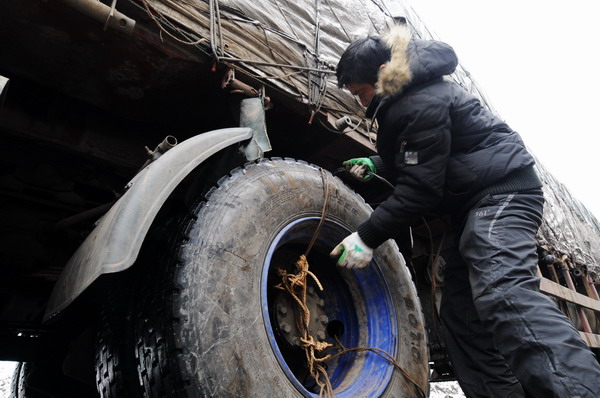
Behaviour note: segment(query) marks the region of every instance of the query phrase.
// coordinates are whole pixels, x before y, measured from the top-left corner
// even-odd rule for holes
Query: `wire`
[[[370,175],[375,177],[386,184],[387,185],[392,189],[395,189],[396,187],[383,177],[373,172],[367,171],[366,175]]]
[[[170,27],[182,35],[187,36],[188,34],[184,32],[180,29],[176,27],[161,14],[155,9],[154,11],[158,16],[154,15],[151,10],[147,0],[141,0],[148,15],[154,22],[160,30],[175,40],[183,44],[195,46],[203,42],[207,42],[207,38],[201,38],[195,41],[189,41],[180,39],[164,28],[162,24],[164,24]]]
[[[103,30],[106,31],[108,27],[110,20],[114,17],[114,13],[116,9],[117,0],[112,0],[111,8],[104,25]]]

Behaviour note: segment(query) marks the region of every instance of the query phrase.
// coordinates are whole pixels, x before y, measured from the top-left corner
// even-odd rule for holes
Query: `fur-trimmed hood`
[[[431,40],[423,40],[412,37],[409,28],[405,25],[398,25],[390,30],[384,39],[391,50],[391,59],[379,73],[378,80],[376,85],[377,93],[383,96],[393,96],[402,92],[407,86],[420,84],[439,77],[452,73],[458,64],[458,59],[452,47],[445,43]]]

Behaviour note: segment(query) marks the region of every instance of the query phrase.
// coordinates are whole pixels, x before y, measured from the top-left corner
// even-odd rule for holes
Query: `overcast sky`
[[[491,1],[479,0],[408,0],[430,30],[441,39],[454,47],[462,64],[471,74],[502,118],[523,137],[526,144],[545,167],[559,180],[600,220],[600,67],[600,3],[596,0],[570,0],[566,1],[514,0]]]

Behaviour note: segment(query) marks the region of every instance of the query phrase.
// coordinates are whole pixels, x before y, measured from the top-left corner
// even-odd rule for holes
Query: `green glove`
[[[369,158],[354,158],[343,162],[343,164],[349,171],[351,175],[355,178],[359,180],[368,180],[372,178],[372,173],[376,173],[376,169],[373,161]]]

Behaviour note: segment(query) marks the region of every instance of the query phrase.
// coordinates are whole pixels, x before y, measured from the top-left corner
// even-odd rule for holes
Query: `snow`
[[[430,398],[465,398],[465,396],[457,382],[437,382],[435,383],[431,383],[430,390]]]
[[[16,366],[16,362],[0,361],[0,398],[8,398],[10,394],[10,389],[13,373]]]

